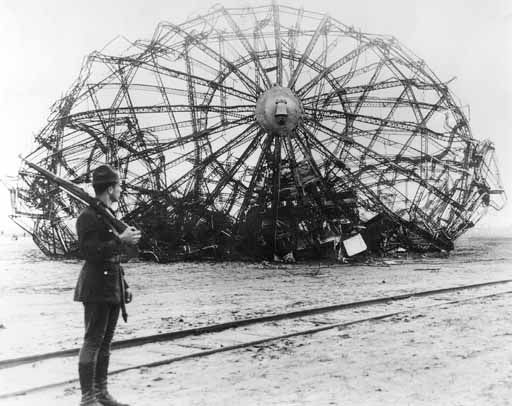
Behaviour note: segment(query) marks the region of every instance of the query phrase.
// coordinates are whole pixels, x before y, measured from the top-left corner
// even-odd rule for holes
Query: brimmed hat
[[[93,186],[102,184],[119,183],[119,175],[111,166],[107,165],[101,165],[94,170],[92,176],[92,182]]]

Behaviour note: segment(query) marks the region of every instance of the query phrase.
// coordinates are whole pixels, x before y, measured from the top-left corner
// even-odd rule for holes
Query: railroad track
[[[460,303],[473,300],[495,297],[499,295],[512,293],[512,290],[502,290],[512,279],[503,280],[425,291],[415,292],[354,302],[344,303],[223,323],[202,327],[176,331],[114,342],[110,376],[131,370],[143,368],[151,368],[180,361],[243,348],[263,345],[272,341],[310,334],[336,328],[344,328],[361,323],[381,320],[417,310]],[[76,358],[79,348],[66,350],[11,359],[0,360],[0,382],[5,382],[0,393],[1,400],[78,382],[76,368]],[[469,296],[470,291],[480,290],[479,296]],[[361,312],[367,313],[372,312],[372,316],[359,318]],[[457,300],[453,300],[453,294],[457,294]]]

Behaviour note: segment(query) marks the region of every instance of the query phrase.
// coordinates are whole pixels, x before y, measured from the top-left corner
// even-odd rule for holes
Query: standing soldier
[[[124,279],[124,273],[119,261],[123,244],[136,245],[140,238],[140,231],[129,227],[119,235],[104,217],[91,207],[87,207],[79,216],[76,226],[81,254],[85,260],[76,285],[74,300],[83,302],[85,327],[84,342],[79,354],[79,376],[82,395],[80,406],[129,406],[116,401],[107,391],[107,378],[111,343],[121,308],[132,300],[132,296]],[[101,165],[93,171],[93,187],[97,198],[110,212],[113,203],[119,200],[121,190],[118,173],[107,165]]]

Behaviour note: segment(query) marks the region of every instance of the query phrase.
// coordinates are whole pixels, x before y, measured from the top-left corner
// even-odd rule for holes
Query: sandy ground
[[[112,392],[133,405],[472,405],[512,405],[512,332],[510,328],[512,294],[500,297],[421,312],[398,318],[276,342],[268,346],[224,353],[147,370],[132,371],[112,378]],[[449,258],[398,259],[374,262],[368,265],[279,265],[232,263],[185,263],[165,265],[130,263],[125,266],[136,299],[129,307],[129,324],[121,323],[116,335],[117,339],[168,331],[259,315],[422,290],[511,278],[512,239],[465,239]],[[0,359],[78,346],[81,342],[82,317],[80,304],[72,302],[72,290],[81,264],[75,261],[61,262],[45,260],[27,240],[12,241],[4,240],[0,245],[3,254],[0,263]],[[0,401],[0,405],[73,405],[79,402],[78,387],[72,385],[67,388],[21,397],[12,401]]]

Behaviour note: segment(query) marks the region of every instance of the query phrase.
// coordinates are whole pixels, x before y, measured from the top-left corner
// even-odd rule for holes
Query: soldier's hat
[[[92,182],[93,186],[96,185],[114,184],[119,182],[119,176],[117,172],[111,166],[107,165],[101,165],[96,168],[93,172],[92,177]]]

